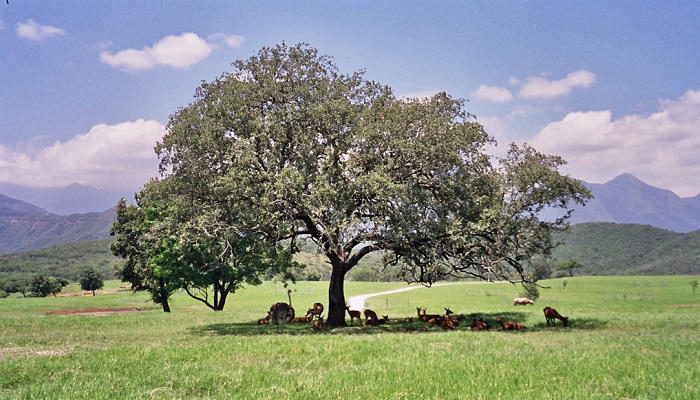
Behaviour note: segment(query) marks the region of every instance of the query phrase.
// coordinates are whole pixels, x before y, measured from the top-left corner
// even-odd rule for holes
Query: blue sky
[[[90,1],[10,0],[9,4],[0,3],[0,182],[38,187],[67,186],[75,182],[104,189],[137,190],[158,171],[153,146],[163,134],[169,115],[189,103],[198,84],[231,70],[230,62],[250,57],[265,45],[305,42],[332,56],[342,72],[366,69],[366,77],[392,87],[398,96],[426,96],[441,91],[468,100],[467,107],[506,150],[509,142],[526,142],[547,153],[559,154],[569,161],[563,172],[592,183],[605,182],[624,172],[631,173],[644,181],[686,197],[700,192],[700,1],[589,1],[585,2],[551,1],[306,1]]]

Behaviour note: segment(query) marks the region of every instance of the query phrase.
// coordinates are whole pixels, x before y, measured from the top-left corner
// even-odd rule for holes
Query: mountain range
[[[51,213],[44,209],[25,202],[0,194],[0,253],[10,253],[28,251],[47,247],[109,238],[109,230],[116,216],[114,207],[102,212],[79,213],[61,216]]]
[[[115,217],[114,207],[121,196],[128,199],[134,197],[128,194],[104,191],[76,184],[62,189],[33,189],[0,185],[0,209],[0,253],[12,253],[77,242],[109,238],[109,230]],[[571,223],[604,222],[647,225],[678,233],[692,232],[700,229],[700,195],[688,198],[681,198],[670,191],[649,185],[629,174],[622,174],[608,182],[601,184],[584,183],[592,192],[595,197],[584,206],[575,206]],[[37,199],[49,208],[37,204]],[[24,200],[16,199],[18,193]]]
[[[621,174],[605,184],[596,184],[584,183],[592,192],[595,198],[591,200],[583,207],[574,207],[571,222],[575,224],[587,222],[613,222],[623,224],[639,224],[648,225],[676,232],[686,233],[700,229],[700,194],[694,197],[682,198],[669,190],[661,189],[647,184],[630,174]]]
[[[100,190],[96,188],[75,183],[67,187],[47,188],[37,188],[6,183],[0,183],[0,194],[29,203],[57,215],[68,215],[81,213],[98,212],[104,211],[115,206],[120,198],[133,199],[134,193],[127,190],[117,191]]]

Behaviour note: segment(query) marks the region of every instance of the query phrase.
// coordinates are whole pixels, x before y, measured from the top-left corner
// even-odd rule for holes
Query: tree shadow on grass
[[[355,335],[373,335],[383,333],[409,333],[444,332],[443,328],[439,325],[431,324],[421,321],[415,318],[398,318],[388,323],[376,326],[357,325],[353,326],[330,328],[315,332],[310,323],[289,323],[279,330],[275,325],[268,324],[260,325],[254,322],[244,323],[220,323],[193,327],[188,330],[194,334],[206,336],[210,335],[223,336],[254,336],[283,334],[290,335],[334,334]],[[513,311],[496,313],[478,313],[466,314],[457,316],[461,320],[455,331],[471,331],[470,324],[474,318],[480,318],[487,323],[491,330],[502,330],[497,320],[501,318],[505,321],[523,322],[527,320],[529,313]],[[554,326],[547,326],[543,318],[543,322],[528,326],[526,330],[521,332],[533,331],[556,330],[562,331],[569,330],[593,330],[598,329],[605,325],[605,321],[594,319],[570,319],[568,327],[564,328],[559,320]]]
[[[597,330],[603,328],[607,323],[607,321],[597,319],[585,318],[569,318],[568,324],[565,328],[560,320],[556,320],[552,325],[547,325],[546,322],[538,323],[532,327],[539,330],[586,330]]]
[[[275,325],[267,324],[259,325],[255,322],[241,323],[221,323],[198,326],[188,329],[191,333],[204,336],[255,336],[284,334],[289,335],[341,334],[348,335],[374,335],[384,333],[410,333],[443,332],[441,325],[429,324],[414,318],[397,318],[388,323],[376,326],[357,325],[353,326],[329,328],[317,332],[313,331],[311,323],[289,323],[279,330]],[[471,331],[470,324],[474,318],[480,318],[487,323],[491,331],[498,331],[503,330],[497,321],[500,317],[505,321],[524,322],[531,314],[525,312],[513,311],[495,313],[477,313],[457,315],[460,320],[459,326],[454,329],[458,331]],[[547,325],[542,315],[542,322],[527,326],[523,332],[541,331],[594,330],[602,328],[607,322],[597,319],[585,319],[571,318],[567,327],[563,327],[562,322],[557,320],[554,325]]]
[[[304,323],[286,324],[279,330],[275,325],[267,324],[259,325],[255,322],[247,323],[221,323],[198,326],[189,328],[190,333],[206,336],[246,336],[275,335],[281,333],[288,335],[304,335],[314,333],[311,324]]]

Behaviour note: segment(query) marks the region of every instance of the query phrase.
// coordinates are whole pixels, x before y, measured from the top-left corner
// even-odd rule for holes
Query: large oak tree
[[[329,289],[328,325],[345,325],[344,277],[367,253],[381,251],[385,262],[399,265],[406,280],[428,284],[451,275],[526,282],[531,280],[524,262],[535,254],[548,254],[553,247],[551,233],[566,226],[569,202],[583,203],[591,195],[581,183],[557,172],[564,161],[558,157],[541,154],[531,147],[511,145],[506,156],[496,159],[485,151],[494,141],[464,108],[464,102],[441,92],[428,99],[396,99],[390,88],[365,79],[363,72],[341,73],[331,59],[305,44],[290,46],[283,44],[263,49],[249,59],[233,62],[233,71],[203,84],[196,91],[194,102],[172,114],[166,134],[156,148],[165,178],[148,185],[166,185],[180,215],[175,221],[181,237],[190,233],[214,239],[211,252],[224,252],[230,232],[255,238],[251,243],[288,243],[292,252],[299,237],[311,238],[320,248],[332,267]],[[561,219],[541,220],[543,209],[563,208]]]

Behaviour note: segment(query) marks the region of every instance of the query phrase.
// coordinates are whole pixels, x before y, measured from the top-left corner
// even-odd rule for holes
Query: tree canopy
[[[557,265],[557,270],[562,271],[566,271],[568,272],[570,277],[573,277],[574,271],[574,270],[583,268],[586,266],[574,260],[568,260],[558,266]]]
[[[28,284],[29,291],[33,297],[46,297],[49,295],[55,295],[61,292],[63,287],[67,286],[70,283],[64,278],[59,278],[42,274],[36,274],[29,279]]]
[[[104,287],[104,283],[103,279],[97,271],[93,268],[87,268],[83,270],[79,279],[80,286],[82,290],[91,291],[94,297],[95,295],[95,291],[100,289]]]
[[[270,268],[286,272],[299,238],[308,238],[318,245],[332,267],[329,289],[328,325],[345,325],[344,278],[365,255],[381,250],[385,263],[399,266],[405,281],[429,284],[449,276],[531,282],[522,262],[537,254],[548,254],[554,246],[551,233],[566,227],[568,212],[553,222],[539,219],[543,209],[566,208],[570,202],[584,203],[591,193],[579,182],[558,173],[562,158],[543,154],[530,147],[511,145],[506,156],[496,159],[485,148],[496,143],[464,108],[465,102],[441,92],[427,99],[397,99],[389,87],[365,79],[362,71],[343,75],[329,57],[304,44],[292,46],[282,44],[261,50],[249,59],[233,62],[233,71],[200,85],[192,103],[171,115],[167,133],[156,147],[163,178],[149,183],[144,191],[151,192],[148,204],[158,206],[161,214],[149,229],[154,257],[165,257],[181,280],[186,277],[185,290],[202,289],[218,282],[255,283],[260,272]],[[212,279],[218,272],[225,270],[225,277]]]

